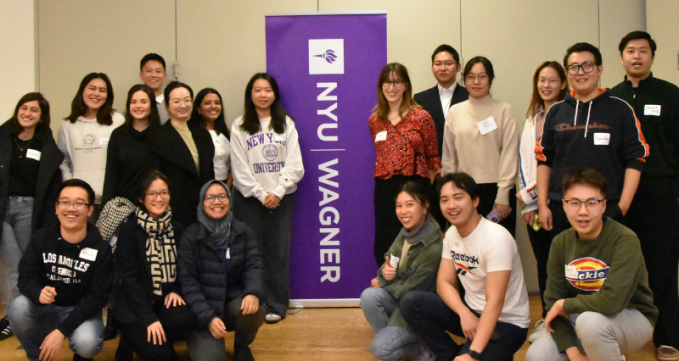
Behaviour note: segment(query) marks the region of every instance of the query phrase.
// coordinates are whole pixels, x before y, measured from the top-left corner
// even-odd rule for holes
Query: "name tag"
[[[26,157],[30,159],[33,159],[37,161],[40,161],[41,156],[41,152],[33,149],[27,149]]]
[[[574,266],[566,265],[565,268],[565,277],[568,279],[578,279],[578,271],[576,267]]]
[[[231,258],[230,255],[230,248],[227,248],[226,255],[226,259],[230,259]]]
[[[385,141],[387,137],[387,131],[382,131],[377,134],[375,138],[375,142],[381,141]]]
[[[484,120],[477,123],[477,127],[478,127],[481,134],[484,135],[496,129],[497,129],[497,125],[492,116],[490,116]]]
[[[610,143],[610,133],[594,133],[594,144],[597,145],[609,145]]]
[[[107,147],[109,142],[109,138],[100,138],[100,147]]]
[[[660,116],[661,112],[661,106],[659,105],[645,105],[644,111],[644,115]]]
[[[390,259],[390,267],[394,268],[398,268],[398,266],[400,259],[399,257],[393,256],[393,254],[391,254]]]
[[[99,251],[88,247],[81,250],[79,257],[90,261],[94,262]]]

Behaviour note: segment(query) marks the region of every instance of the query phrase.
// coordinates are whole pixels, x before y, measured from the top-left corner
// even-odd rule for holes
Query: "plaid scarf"
[[[153,292],[155,295],[162,296],[162,285],[165,283],[171,283],[175,281],[177,274],[176,270],[177,266],[177,250],[174,237],[174,231],[170,222],[172,216],[172,212],[169,208],[157,221],[153,218],[145,211],[141,209],[136,209],[137,224],[141,226],[149,236],[146,242],[146,256],[154,287]]]

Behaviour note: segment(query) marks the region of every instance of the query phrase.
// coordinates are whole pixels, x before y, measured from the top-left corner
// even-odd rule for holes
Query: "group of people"
[[[52,136],[49,103],[41,93],[28,93],[19,100],[12,118],[0,127],[0,217],[3,221],[0,255],[11,287],[11,300],[0,323],[0,339],[16,334],[30,360],[52,361],[67,337],[75,359],[90,359],[102,350],[105,330],[121,333],[116,359],[171,360],[177,358],[172,344],[185,339],[192,357],[199,360],[225,360],[224,336],[235,330],[234,352],[235,360],[254,360],[249,348],[262,322],[276,323],[285,318],[289,304],[288,260],[295,189],[304,172],[295,123],[280,103],[279,87],[268,73],[256,73],[246,85],[243,115],[234,121],[230,131],[225,122],[221,94],[210,87],[195,94],[189,85],[174,80],[165,86],[165,63],[162,57],[151,52],[140,61],[140,83],[128,91],[124,116],[113,110],[113,88],[105,73],[91,73],[84,77],[73,100],[70,115],[62,122],[56,143]]]
[[[611,89],[598,88],[603,69],[601,52],[589,43],[577,43],[567,49],[563,62],[547,61],[538,66],[532,80],[533,91],[522,136],[517,137],[517,123],[509,104],[492,98],[490,90],[495,75],[491,61],[482,56],[473,57],[464,65],[459,85],[455,77],[462,68],[457,50],[442,44],[432,53],[432,71],[439,84],[412,97],[412,87],[405,66],[394,62],[384,67],[377,83],[377,105],[369,123],[376,150],[375,177],[375,256],[380,271],[361,296],[361,308],[376,334],[369,348],[381,360],[511,360],[527,338],[530,324],[528,297],[514,235],[516,204],[520,206],[536,259],[543,318],[530,336],[527,360],[624,360],[626,353],[640,348],[653,338],[659,360],[679,360],[679,293],[677,287],[679,216],[679,133],[679,87],[654,77],[651,70],[657,45],[648,33],[638,30],[625,35],[618,47],[626,74],[624,81]],[[445,331],[467,339],[465,345],[457,345]]]

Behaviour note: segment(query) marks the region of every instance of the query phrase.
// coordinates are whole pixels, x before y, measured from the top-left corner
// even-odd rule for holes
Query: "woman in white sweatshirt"
[[[58,136],[57,144],[65,158],[61,167],[64,181],[75,177],[85,181],[95,190],[95,211],[92,217],[95,221],[101,208],[108,144],[112,131],[124,122],[124,117],[113,109],[114,94],[111,83],[107,75],[103,73],[90,73],[84,77],[74,98],[71,105],[71,112],[62,123]]]
[[[289,254],[294,204],[294,193],[304,173],[297,132],[293,121],[281,105],[278,86],[274,78],[266,73],[257,73],[248,82],[245,92],[245,114],[235,120],[231,129],[231,161],[234,183],[233,208],[236,218],[246,223],[255,233],[264,265],[264,277],[266,289],[266,304],[268,308],[266,319],[267,323],[276,323],[286,316],[289,300]]]

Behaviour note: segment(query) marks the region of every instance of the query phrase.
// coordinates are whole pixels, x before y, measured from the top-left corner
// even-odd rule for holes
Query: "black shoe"
[[[91,358],[85,358],[81,356],[74,352],[73,361],[77,361],[94,360]]]
[[[251,352],[251,351],[247,345],[238,344],[234,344],[234,361],[254,361],[254,358]]]
[[[13,334],[8,320],[7,317],[3,317],[0,321],[0,341],[4,340],[12,336]]]
[[[115,354],[115,361],[132,361],[133,357],[133,348],[131,343],[124,338],[123,338],[121,334],[118,347]]]

